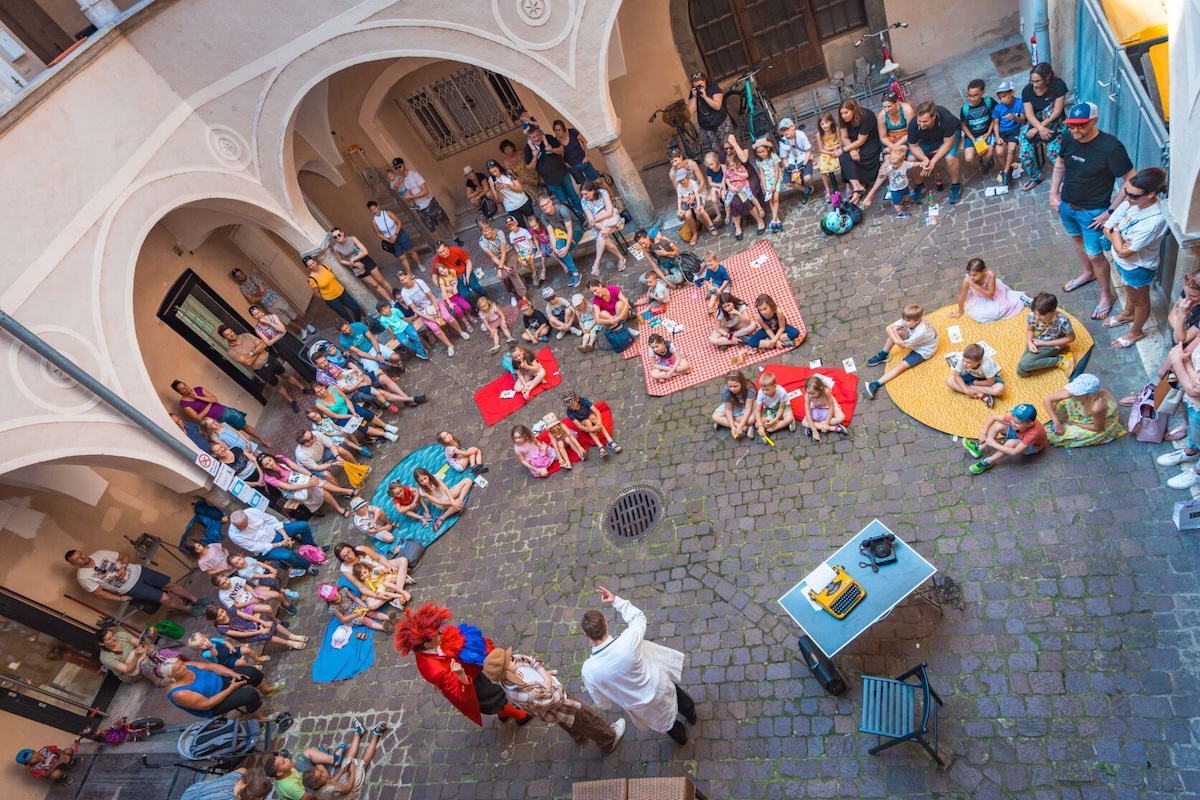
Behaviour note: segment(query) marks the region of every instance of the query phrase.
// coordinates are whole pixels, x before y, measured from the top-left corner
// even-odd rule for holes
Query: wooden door
[[[755,66],[771,67],[758,75],[759,83],[770,93],[779,93],[822,78],[827,75],[815,19],[809,0],[692,0],[690,6],[692,26],[710,78],[720,81],[734,78]]]

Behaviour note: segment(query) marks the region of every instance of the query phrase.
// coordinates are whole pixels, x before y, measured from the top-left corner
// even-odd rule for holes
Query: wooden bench
[[[708,800],[687,777],[668,777],[666,778],[625,778],[595,781],[578,782],[572,785],[572,800]]]

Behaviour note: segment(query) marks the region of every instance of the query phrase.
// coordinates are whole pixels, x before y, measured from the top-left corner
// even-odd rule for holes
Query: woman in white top
[[[381,209],[377,201],[371,201],[366,204],[372,219],[373,228],[384,250],[396,257],[407,274],[411,274],[414,269],[419,270],[420,264],[411,239],[403,229],[402,222],[391,210]]]
[[[496,160],[489,160],[486,165],[492,198],[502,207],[507,214],[516,216],[522,220],[522,227],[526,225],[525,220],[534,214],[533,206],[520,181],[510,171],[506,169]]]
[[[594,230],[596,238],[595,257],[592,269],[592,275],[598,275],[601,260],[606,250],[618,257],[618,271],[624,271],[626,267],[626,260],[615,243],[610,237],[624,226],[624,221],[613,205],[609,194],[592,181],[587,181],[581,188],[581,198],[586,224]]]
[[[1113,260],[1126,285],[1127,301],[1122,313],[1105,321],[1104,327],[1109,328],[1130,324],[1130,329],[1112,343],[1115,348],[1124,350],[1146,336],[1143,327],[1150,315],[1150,287],[1159,266],[1161,243],[1168,230],[1159,195],[1166,191],[1167,183],[1166,174],[1161,168],[1144,168],[1125,182],[1124,189],[1126,199],[1117,206],[1104,225],[1104,233],[1112,244]]]

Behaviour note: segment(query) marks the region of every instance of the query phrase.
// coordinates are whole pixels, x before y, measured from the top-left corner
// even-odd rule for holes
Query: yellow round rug
[[[1020,403],[1029,403],[1037,409],[1040,421],[1047,422],[1041,399],[1064,388],[1070,376],[1064,369],[1043,370],[1027,378],[1018,377],[1015,367],[1025,350],[1026,312],[999,322],[980,324],[965,315],[953,320],[948,316],[958,305],[947,305],[924,316],[937,330],[939,341],[938,353],[927,362],[906,371],[885,385],[884,389],[898,407],[910,416],[929,427],[954,435],[971,438],[978,437],[988,416],[1007,412]],[[1001,368],[1000,376],[1005,382],[1005,393],[996,399],[994,408],[990,409],[983,402],[952,390],[946,383],[951,371],[945,359],[948,354],[962,351],[968,344],[984,342],[996,351],[995,359]],[[1068,350],[1075,365],[1092,347],[1095,341],[1080,321],[1068,313],[1077,337]],[[889,370],[910,351],[895,347],[887,366]],[[951,343],[947,328],[958,325],[962,335],[962,342]]]

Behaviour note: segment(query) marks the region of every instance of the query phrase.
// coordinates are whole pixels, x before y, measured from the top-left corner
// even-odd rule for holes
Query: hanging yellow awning
[[[1170,122],[1170,92],[1168,43],[1164,42],[1149,48],[1148,55],[1154,76],[1147,75],[1147,79],[1156,82],[1158,98],[1161,104],[1164,121]]]
[[[1166,0],[1101,0],[1106,16],[1119,44],[1126,47],[1140,43],[1166,37],[1168,33]]]

